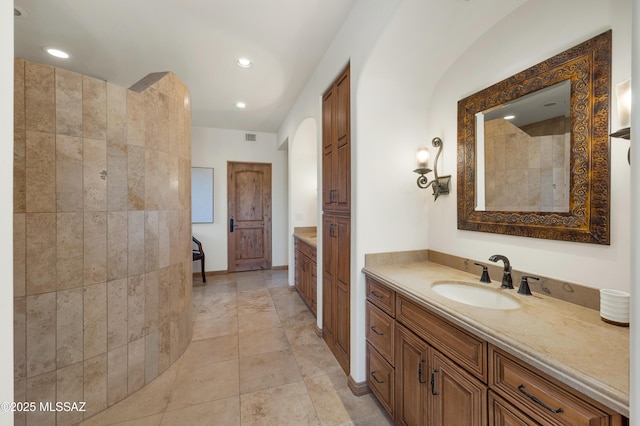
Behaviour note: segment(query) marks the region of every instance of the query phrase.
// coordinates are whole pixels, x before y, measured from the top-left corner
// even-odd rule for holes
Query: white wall
[[[291,178],[289,185],[289,213],[290,223],[289,236],[296,227],[308,227],[317,226],[318,220],[317,206],[318,202],[318,147],[321,143],[317,140],[318,130],[315,120],[309,117],[302,121],[289,144],[289,174]],[[295,275],[293,266],[289,270],[289,284],[294,286]],[[293,259],[294,246],[290,243],[289,252],[289,259]],[[290,265],[295,265],[292,260]]]
[[[430,129],[436,129],[450,141],[445,147],[443,168],[455,175],[456,163],[457,101],[471,94],[609,29],[613,28],[613,51],[612,86],[631,76],[631,0],[584,0],[578,1],[532,0],[523,5],[476,40],[449,68],[435,87],[429,108],[428,124]],[[555,241],[457,230],[455,177],[453,183],[454,192],[445,202],[435,204],[429,214],[429,248],[464,257],[483,260],[496,253],[507,255],[516,269],[599,288],[604,287],[630,290],[630,168],[625,159],[629,142],[611,138],[611,246]],[[614,98],[612,98],[612,112],[611,129],[618,129]]]
[[[227,204],[227,161],[272,163],[272,263],[274,267],[288,265],[288,192],[287,151],[276,149],[276,134],[197,127],[192,127],[192,167],[205,167],[214,168],[214,224],[192,224],[192,234],[202,242],[206,257],[206,271],[227,271],[227,229],[228,225]],[[245,142],[245,133],[256,134],[257,142]],[[199,263],[194,263],[194,272],[199,272]]]
[[[13,125],[13,76],[14,70],[13,59],[14,51],[13,40],[14,19],[10,13],[13,2],[8,0],[2,0],[0,10],[0,182],[3,182],[3,189],[0,193],[0,205],[6,206],[0,212],[0,273],[3,298],[0,298],[0,340],[4,343],[0,352],[0,402],[6,402],[13,401],[13,264]],[[0,424],[7,425],[13,425],[13,412],[1,410],[0,415]]]

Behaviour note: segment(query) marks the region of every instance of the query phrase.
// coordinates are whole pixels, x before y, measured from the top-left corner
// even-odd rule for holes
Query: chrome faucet
[[[504,261],[504,268],[502,281],[501,288],[513,289],[512,279],[511,272],[511,266],[509,261],[507,257],[502,255],[494,255],[489,258],[490,261],[495,262],[499,260]]]

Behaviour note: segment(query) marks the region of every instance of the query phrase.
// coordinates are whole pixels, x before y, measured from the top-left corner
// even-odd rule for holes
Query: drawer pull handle
[[[418,371],[419,383],[423,384],[427,382],[423,378],[423,366],[425,362],[425,360],[421,360],[419,363]]]
[[[437,391],[436,393],[435,390],[435,375],[438,371],[437,369],[435,370],[433,370],[431,374],[431,392],[433,396],[438,395]]]
[[[557,414],[564,412],[563,408],[554,409],[545,404],[545,403],[536,397],[530,394],[524,390],[525,386],[524,383],[517,387],[519,391],[529,398],[534,402],[539,405],[551,412]]]
[[[382,384],[385,382],[380,380],[379,380],[376,375],[374,370],[370,374],[377,383]]]
[[[384,334],[385,333],[380,333],[379,330],[378,332],[375,326],[371,326],[370,328],[376,335],[383,336]]]
[[[373,292],[372,290],[370,294],[374,297],[378,299],[384,299],[384,296],[380,295],[374,290]]]

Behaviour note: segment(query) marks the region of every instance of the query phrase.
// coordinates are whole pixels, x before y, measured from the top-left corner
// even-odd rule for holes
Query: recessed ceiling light
[[[508,115],[503,117],[505,118],[503,119],[507,120],[511,120],[515,118],[515,115]]]
[[[71,56],[68,53],[62,50],[56,48],[46,47],[41,48],[50,55],[59,58],[63,59],[67,59]]]
[[[237,65],[243,68],[249,68],[253,66],[253,63],[247,58],[239,58],[236,62]]]
[[[238,102],[235,104],[236,108],[241,109],[245,109],[246,107],[246,103],[242,102]]]

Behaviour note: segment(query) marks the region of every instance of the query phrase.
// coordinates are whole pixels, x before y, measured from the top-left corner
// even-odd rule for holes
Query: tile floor
[[[392,421],[371,394],[356,398],[348,388],[346,376],[322,339],[315,335],[315,319],[297,293],[287,286],[287,271],[258,271],[209,277],[206,286],[194,278],[193,304],[194,327],[193,340],[186,352],[177,362],[159,377],[139,391],[105,411],[83,422],[83,426],[105,425],[142,426],[194,425],[393,425]]]

